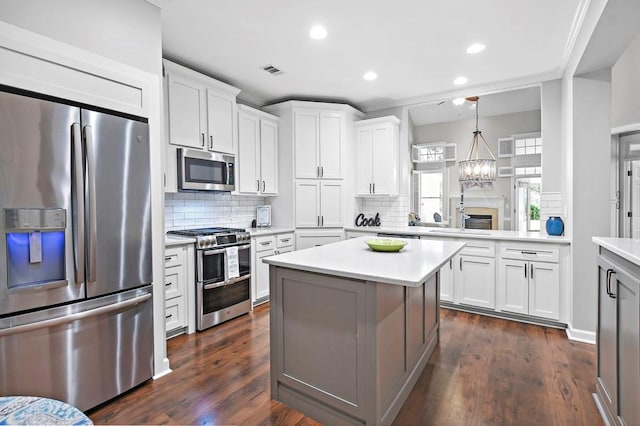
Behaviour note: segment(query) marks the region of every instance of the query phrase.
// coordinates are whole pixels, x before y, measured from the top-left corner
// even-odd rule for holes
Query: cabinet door
[[[337,113],[320,113],[319,146],[319,164],[321,168],[320,173],[320,178],[343,178],[343,163],[342,159],[343,145],[342,122],[342,116]]]
[[[261,120],[260,131],[261,138],[260,149],[261,190],[264,195],[276,195],[278,192],[277,160],[278,152],[278,127],[276,123],[269,121]]]
[[[501,259],[499,265],[499,272],[498,291],[499,299],[498,306],[500,310],[524,314],[529,314],[529,263],[524,261],[505,259]]]
[[[235,101],[227,97],[220,96],[215,90],[207,89],[207,114],[208,136],[208,146],[209,150],[231,154],[236,154],[234,139],[234,129]]]
[[[197,148],[205,148],[206,126],[206,98],[205,100],[206,92],[204,86],[174,74],[168,74],[168,93],[169,143],[182,146]]]
[[[357,150],[356,154],[357,158],[357,173],[356,190],[358,195],[368,195],[372,194],[373,174],[372,168],[373,164],[373,129],[370,127],[362,127],[357,129]]]
[[[253,278],[254,282],[254,301],[269,297],[269,265],[263,262],[262,259],[274,255],[274,250],[269,250],[256,253],[255,260],[255,265]]]
[[[320,218],[321,216],[320,225],[323,227],[343,227],[343,213],[342,215],[343,205],[342,182],[330,181],[328,182],[322,182],[321,187]]]
[[[181,265],[165,269],[165,300],[184,295],[185,284],[184,269],[185,268]]]
[[[600,257],[599,262],[598,295],[598,316],[597,343],[597,394],[602,397],[602,402],[608,412],[614,417],[617,412],[617,320],[617,308],[616,299],[609,297],[607,290],[607,269],[613,270],[613,265]]]
[[[440,300],[444,301],[453,302],[453,278],[454,273],[453,268],[454,262],[454,258],[451,258],[448,263],[441,267],[440,272]]]
[[[304,249],[323,245],[340,241],[343,239],[340,235],[303,235],[296,233],[296,250],[300,250]]]
[[[640,307],[639,282],[628,275],[619,271],[614,275],[617,279],[617,290],[616,295],[618,314],[618,389],[619,415],[625,424],[629,425],[640,421]]]
[[[556,320],[559,319],[559,301],[560,293],[559,289],[560,285],[559,272],[558,264],[538,262],[529,262],[529,314]]]
[[[260,180],[260,146],[259,119],[251,115],[239,113],[238,124],[238,168],[237,173],[239,180],[238,191],[242,193],[254,194],[258,194],[262,187]]]
[[[393,130],[391,125],[380,125],[372,128],[372,171],[373,193],[377,195],[393,195],[397,194],[397,187],[395,188],[398,178],[398,171],[397,156],[394,150],[396,148],[393,142]]]
[[[467,256],[461,255],[459,259],[459,263],[455,279],[455,302],[493,309],[495,306],[495,299],[494,295],[495,287],[495,262],[493,258],[486,258],[474,256]]]
[[[318,145],[319,129],[319,114],[310,112],[296,112],[294,126],[295,156],[295,178],[315,178],[319,177]]]
[[[295,226],[298,228],[314,228],[320,226],[320,186],[319,181],[313,180],[308,181],[302,180],[297,180],[295,188]]]

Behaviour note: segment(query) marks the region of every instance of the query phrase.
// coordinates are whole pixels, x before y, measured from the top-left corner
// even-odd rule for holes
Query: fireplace
[[[465,223],[465,227],[468,229],[484,229],[489,230],[493,229],[492,226],[492,215],[488,214],[468,214]]]

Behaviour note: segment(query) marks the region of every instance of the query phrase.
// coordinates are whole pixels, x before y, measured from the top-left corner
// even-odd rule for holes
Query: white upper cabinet
[[[229,95],[207,87],[207,125],[209,142],[208,149],[211,151],[235,154],[236,152],[234,129],[235,127],[235,96],[231,97]]]
[[[356,190],[358,196],[398,195],[399,169],[399,126],[400,120],[393,116],[379,118],[355,122],[357,138],[357,175]]]
[[[295,178],[315,178],[338,179],[343,178],[343,127],[344,119],[341,113],[324,112],[309,110],[311,111],[295,111],[294,135],[295,145]]]
[[[167,75],[167,92],[169,131],[169,143],[182,146],[197,148],[205,148],[206,117],[204,108],[206,104],[205,97],[206,92],[203,85],[172,73]]]
[[[168,120],[168,140],[169,144],[232,154],[236,153],[237,137],[236,130],[236,97],[240,90],[170,61],[163,61],[167,83],[166,88],[166,96]]]
[[[238,120],[238,192],[245,194],[268,195],[277,195],[278,191],[277,171],[278,131],[278,118],[273,116],[243,105],[239,105]]]

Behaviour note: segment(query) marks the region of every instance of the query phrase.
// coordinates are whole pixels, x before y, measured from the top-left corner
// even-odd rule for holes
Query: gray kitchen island
[[[407,245],[398,253],[373,252],[365,243],[367,236],[266,258],[270,268],[271,397],[288,405],[326,424],[391,424],[439,342],[439,269],[463,248],[464,242],[407,240]]]

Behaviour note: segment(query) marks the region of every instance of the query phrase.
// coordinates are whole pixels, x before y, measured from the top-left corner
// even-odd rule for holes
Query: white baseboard
[[[172,373],[172,371],[169,366],[169,360],[168,358],[164,358],[163,363],[163,370],[159,372],[152,377],[155,381],[156,380],[162,377],[171,373]]]
[[[571,340],[581,342],[583,343],[596,344],[596,332],[581,330],[573,328],[569,323],[566,329],[566,333],[570,341]]]

